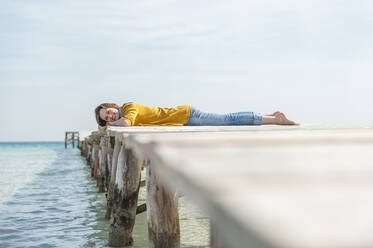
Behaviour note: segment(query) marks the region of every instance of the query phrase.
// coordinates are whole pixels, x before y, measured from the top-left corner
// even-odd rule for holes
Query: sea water
[[[91,247],[108,247],[108,233],[110,222],[104,218],[106,210],[106,199],[104,193],[98,193],[96,182],[92,179],[90,170],[81,156],[78,149],[69,148],[65,149],[63,143],[0,143],[0,247]],[[188,200],[181,198],[179,204],[182,247],[208,247],[209,227],[209,220]],[[147,234],[146,213],[138,214],[133,234],[134,240],[134,247],[148,247]],[[146,199],[145,189],[141,188],[139,196],[139,204],[144,203]]]

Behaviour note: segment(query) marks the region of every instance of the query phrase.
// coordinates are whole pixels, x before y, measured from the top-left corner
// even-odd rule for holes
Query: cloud
[[[52,120],[67,119],[79,115],[102,100],[124,101],[128,99],[151,105],[175,105],[190,101],[198,104],[200,108],[212,111],[227,111],[239,106],[252,106],[251,110],[279,108],[284,107],[308,121],[358,121],[361,114],[373,117],[373,110],[365,106],[372,106],[373,102],[366,97],[371,90],[371,67],[373,56],[373,34],[369,31],[372,25],[373,3],[366,1],[297,1],[293,0],[247,1],[242,0],[222,1],[194,1],[148,0],[144,1],[114,0],[18,1],[4,0],[0,12],[0,92],[2,104],[12,103],[12,109],[16,111],[28,103],[34,102],[38,107],[41,99],[53,102],[42,111],[50,114]],[[95,124],[85,120],[78,120],[76,125],[94,128]],[[347,109],[345,113],[329,117],[335,108]],[[28,121],[24,115],[15,115],[12,121]],[[58,106],[66,106],[66,111],[57,114],[54,109]],[[55,138],[59,131],[50,126]],[[305,110],[319,116],[303,115]],[[367,117],[364,121],[369,122],[373,118]],[[80,107],[73,109],[77,102]],[[222,98],[226,104],[221,106]],[[5,131],[1,131],[0,140]]]

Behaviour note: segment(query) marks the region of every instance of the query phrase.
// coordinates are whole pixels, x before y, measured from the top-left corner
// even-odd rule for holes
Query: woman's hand
[[[123,117],[115,121],[111,122],[107,122],[107,125],[110,126],[121,126],[126,127],[131,126],[129,122]]]

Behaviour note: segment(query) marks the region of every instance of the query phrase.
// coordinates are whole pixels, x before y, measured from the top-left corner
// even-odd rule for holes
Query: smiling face
[[[103,108],[99,110],[99,115],[101,119],[106,121],[107,122],[111,122],[115,121],[119,119],[119,113],[118,109],[114,108]]]

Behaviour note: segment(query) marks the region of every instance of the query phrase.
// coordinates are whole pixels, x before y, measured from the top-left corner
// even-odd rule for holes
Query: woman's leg
[[[189,120],[186,125],[191,126],[215,126],[238,125],[262,125],[262,115],[258,113],[252,112],[242,112],[223,114],[210,113],[202,112],[197,109],[192,107]]]
[[[241,112],[224,114],[208,113],[202,112],[192,106],[189,120],[186,126],[214,126],[237,125],[264,125],[268,124],[287,125],[298,125],[300,124],[295,122],[287,119],[285,115],[281,112],[277,111],[272,114],[261,114],[253,112]]]

